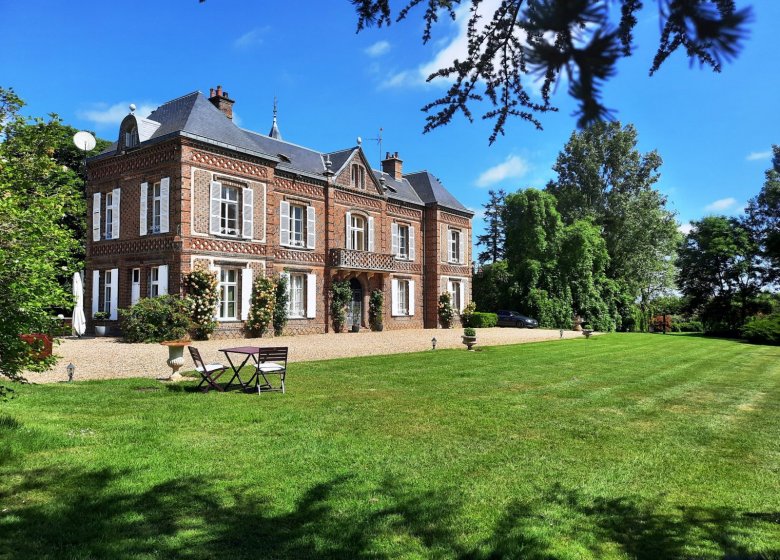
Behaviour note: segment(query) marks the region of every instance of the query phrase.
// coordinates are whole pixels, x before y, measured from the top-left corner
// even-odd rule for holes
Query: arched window
[[[365,171],[362,166],[356,164],[352,164],[351,171],[351,181],[352,185],[356,187],[361,189],[365,189]]]
[[[139,140],[138,130],[137,126],[134,126],[125,132],[125,148],[132,148],[138,146]]]

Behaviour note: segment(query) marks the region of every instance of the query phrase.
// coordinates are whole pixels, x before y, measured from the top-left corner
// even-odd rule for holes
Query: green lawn
[[[486,348],[474,353],[456,350],[294,364],[290,369],[287,394],[193,393],[186,384],[169,388],[149,379],[17,387],[17,398],[0,406],[0,558],[454,558],[572,559],[577,558],[780,558],[780,348],[698,337],[628,334],[555,342]]]

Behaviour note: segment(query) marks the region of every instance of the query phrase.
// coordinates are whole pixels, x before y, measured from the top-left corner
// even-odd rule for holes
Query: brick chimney
[[[222,90],[222,86],[218,85],[216,89],[212,88],[210,90],[210,94],[209,101],[222,112],[227,117],[232,120],[233,116],[233,108],[234,100],[230,99],[227,92]]]
[[[402,178],[402,161],[399,157],[397,152],[393,153],[387,152],[385,159],[381,161],[382,171],[390,175],[395,179],[400,181]]]

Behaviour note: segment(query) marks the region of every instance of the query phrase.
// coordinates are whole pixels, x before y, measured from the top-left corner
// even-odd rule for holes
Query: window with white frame
[[[290,204],[290,211],[289,225],[290,231],[290,246],[303,247],[305,244],[305,237],[306,207],[298,204]]]
[[[220,208],[220,234],[236,236],[239,235],[238,220],[238,212],[239,190],[238,188],[222,185],[219,202]]]
[[[460,239],[461,233],[459,230],[449,229],[449,261],[453,263],[461,263],[461,237]]]
[[[460,280],[450,280],[448,283],[448,290],[451,297],[451,305],[454,310],[459,311],[462,309],[462,286]]]
[[[408,225],[398,225],[398,257],[405,259],[408,259],[410,255],[410,229]]]
[[[306,274],[291,273],[289,277],[289,288],[288,293],[289,297],[288,304],[288,316],[291,318],[302,318],[306,316],[305,301]]]
[[[362,216],[351,213],[350,220],[351,249],[364,251],[368,249],[367,220]]]
[[[112,191],[106,194],[105,199],[106,208],[105,217],[105,232],[104,239],[113,239],[114,235],[113,227],[114,219],[114,208],[113,204],[114,200]]]
[[[152,195],[152,227],[151,229],[152,233],[160,233],[162,200],[161,183],[158,182],[153,184]]]
[[[153,267],[150,269],[149,288],[149,297],[153,298],[161,295],[160,290],[160,272],[159,267]]]
[[[409,280],[398,280],[398,290],[397,294],[398,300],[397,308],[400,315],[409,315],[409,300],[410,284]]]
[[[365,169],[357,164],[353,164],[351,168],[351,179],[352,185],[356,187],[361,189],[365,189]]]
[[[237,306],[236,301],[237,299],[238,273],[237,269],[221,269],[219,278],[218,289],[219,300],[218,305],[218,318],[222,320],[235,320],[237,317]]]
[[[112,290],[112,270],[106,270],[104,273],[104,287],[103,285],[104,293],[103,308],[102,310],[110,316],[111,314]]]

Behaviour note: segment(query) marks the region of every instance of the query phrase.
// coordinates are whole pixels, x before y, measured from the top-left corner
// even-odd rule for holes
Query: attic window
[[[351,179],[352,185],[360,189],[365,189],[365,170],[359,165],[353,163],[351,170]]]
[[[139,142],[138,128],[135,126],[130,129],[130,130],[125,132],[125,148],[132,148],[138,146]]]
[[[278,153],[277,155],[283,162],[287,163],[291,163],[291,159],[286,155],[281,153]]]

